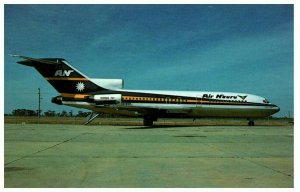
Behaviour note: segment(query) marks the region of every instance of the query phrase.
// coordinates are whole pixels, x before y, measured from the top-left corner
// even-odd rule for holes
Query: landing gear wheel
[[[153,119],[149,118],[144,118],[143,123],[144,126],[152,126],[153,124]]]
[[[253,120],[250,120],[248,123],[249,126],[254,126],[255,124]]]

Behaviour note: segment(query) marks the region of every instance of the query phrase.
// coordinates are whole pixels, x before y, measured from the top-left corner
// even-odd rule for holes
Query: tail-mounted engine
[[[120,94],[102,94],[100,95],[94,95],[89,97],[90,99],[94,101],[96,105],[103,105],[120,104],[122,101],[122,95]]]
[[[90,103],[91,102],[95,103],[95,105],[113,105],[120,104],[122,101],[122,95],[120,94],[102,94],[100,95],[92,95],[85,99],[88,99]],[[57,96],[52,98],[52,103],[59,104],[57,105],[62,105],[63,101],[67,101],[69,100],[61,96]]]

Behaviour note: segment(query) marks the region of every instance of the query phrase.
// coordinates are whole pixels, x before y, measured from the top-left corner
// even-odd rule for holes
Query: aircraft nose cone
[[[279,113],[280,109],[279,107],[275,105],[274,109],[277,113],[278,111]]]
[[[280,111],[280,108],[276,105],[274,105],[271,110],[273,115],[275,113],[276,113]]]

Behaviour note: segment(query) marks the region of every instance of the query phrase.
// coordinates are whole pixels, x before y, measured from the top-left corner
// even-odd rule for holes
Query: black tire
[[[252,120],[248,122],[249,127],[250,126],[254,126],[255,125],[254,120],[253,122]]]
[[[143,121],[143,125],[146,126],[153,126],[153,119],[149,118],[147,118],[145,117]]]

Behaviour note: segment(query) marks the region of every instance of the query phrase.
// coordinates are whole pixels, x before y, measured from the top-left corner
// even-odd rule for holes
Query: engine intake
[[[55,96],[57,97],[53,97],[51,101],[53,101],[51,102],[59,105],[62,105],[62,96]]]

